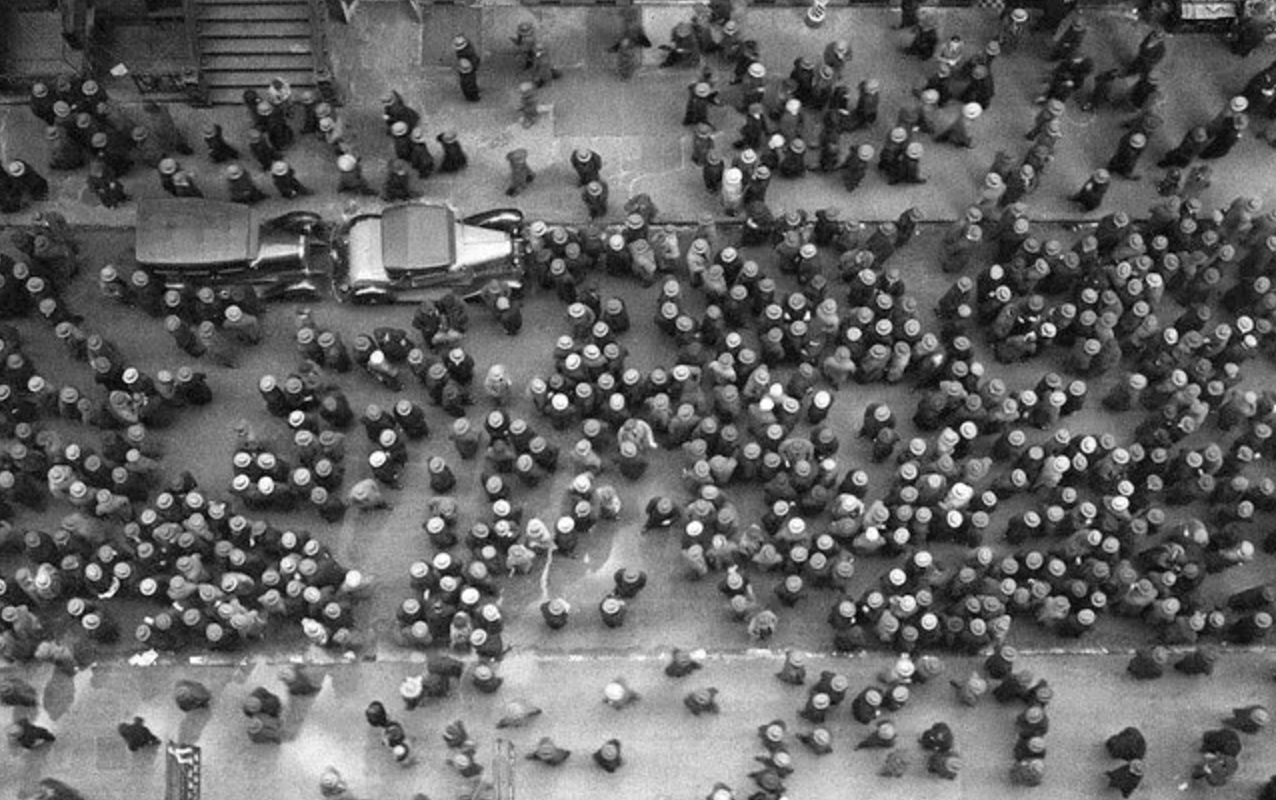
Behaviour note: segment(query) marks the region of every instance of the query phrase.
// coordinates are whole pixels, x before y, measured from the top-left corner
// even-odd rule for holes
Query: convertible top
[[[443,204],[417,202],[385,208],[381,216],[381,254],[385,269],[409,271],[448,269],[453,265],[455,253],[456,220],[452,210]]]
[[[145,199],[140,202],[136,230],[136,255],[139,263],[150,265],[201,268],[252,261],[258,254],[258,224],[250,208],[239,204],[195,198],[187,199],[166,198],[162,199]]]

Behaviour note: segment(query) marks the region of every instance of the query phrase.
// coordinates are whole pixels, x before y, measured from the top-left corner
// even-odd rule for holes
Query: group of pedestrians
[[[89,188],[106,207],[114,208],[130,199],[120,180],[138,166],[154,168],[165,154],[192,153],[185,137],[166,108],[149,100],[142,104],[135,117],[110,98],[104,88],[93,78],[61,76],[51,85],[38,81],[31,85],[30,110],[44,125],[49,170],[60,173],[87,169]],[[14,213],[34,202],[46,201],[49,196],[49,182],[33,164],[20,158],[8,162],[0,179],[0,213]]]
[[[1032,144],[1022,156],[999,150],[988,172],[980,196],[1004,208],[1033,194],[1051,163],[1064,133],[1062,119],[1070,102],[1089,112],[1105,109],[1133,112],[1112,156],[1072,198],[1086,212],[1099,208],[1113,176],[1134,180],[1153,134],[1165,125],[1166,92],[1160,67],[1168,48],[1163,30],[1155,28],[1142,39],[1133,58],[1096,72],[1095,59],[1081,54],[1088,26],[1084,17],[1070,9],[1057,28],[1042,15],[1033,26],[1027,9],[1007,4],[998,29],[980,49],[970,48],[959,35],[941,38],[934,9],[906,10],[902,27],[912,27],[914,36],[903,52],[931,65],[932,74],[903,99],[879,149],[854,135],[878,123],[882,104],[880,82],[871,72],[856,85],[847,76],[852,64],[851,45],[843,39],[829,42],[818,60],[799,55],[787,77],[769,73],[756,40],[750,39],[746,24],[729,13],[701,15],[674,28],[664,66],[696,65],[701,69],[690,86],[682,123],[693,128],[693,162],[702,168],[705,188],[719,197],[726,214],[766,219],[766,192],[772,178],[801,178],[813,170],[840,174],[847,191],[856,192],[868,177],[873,162],[888,184],[927,182],[922,169],[923,137],[968,148],[975,146],[977,121],[994,101],[996,62],[1040,40],[1039,29],[1052,36],[1047,56],[1054,64],[1035,103],[1041,107],[1026,137]],[[1189,128],[1180,143],[1157,162],[1168,171],[1157,187],[1162,194],[1197,195],[1211,184],[1208,161],[1225,157],[1251,126],[1251,121],[1272,119],[1271,65],[1257,72],[1208,124]],[[743,122],[733,143],[735,154],[719,152],[713,107],[723,105],[728,92]],[[720,86],[714,60],[731,72],[730,87]]]
[[[200,132],[202,146],[199,153],[165,107],[147,100],[136,113],[107,98],[105,91],[95,80],[63,77],[52,86],[37,81],[31,88],[30,109],[47,126],[48,170],[57,175],[87,169],[89,187],[105,207],[114,208],[131,200],[120,179],[141,170],[153,170],[164,194],[178,198],[204,198],[194,167],[184,165],[181,159],[201,155],[220,170],[227,200],[252,206],[270,196],[250,170],[254,163],[280,198],[292,200],[312,194],[313,189],[300,181],[287,153],[305,140],[330,153],[339,194],[378,195],[363,176],[361,157],[346,134],[345,123],[338,109],[312,89],[295,92],[285,80],[275,77],[263,90],[245,90],[243,97],[248,122],[242,141],[227,132],[220,123],[208,122]],[[398,94],[391,91],[383,101],[384,116],[394,155],[387,164],[383,199],[406,200],[420,195],[410,187],[410,167],[423,179],[436,172],[453,173],[466,167],[467,159],[454,131],[443,131],[435,137],[443,152],[437,162],[431,154],[419,113],[407,108]],[[0,174],[0,213],[14,213],[50,197],[49,178],[29,160],[13,159]]]
[[[49,729],[33,723],[30,716],[38,712],[39,703],[36,688],[17,676],[7,676],[0,684],[0,706],[13,707],[21,713],[7,730],[10,741],[23,749],[32,750],[56,741],[56,736]],[[242,703],[246,734],[249,741],[256,744],[280,744],[283,740],[283,715],[286,707],[283,698],[264,686],[258,685],[249,692]],[[206,685],[191,679],[179,679],[173,687],[173,699],[178,709],[186,715],[209,711],[215,697]],[[116,730],[127,750],[133,753],[157,747],[163,743],[140,715],[116,725]],[[315,680],[303,665],[289,665],[279,671],[279,680],[286,685],[288,695],[297,699],[312,696],[320,691],[321,683]]]

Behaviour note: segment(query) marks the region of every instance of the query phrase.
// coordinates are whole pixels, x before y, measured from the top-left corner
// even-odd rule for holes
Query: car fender
[[[520,232],[524,223],[524,214],[520,209],[506,207],[493,209],[466,217],[462,220],[464,224],[498,230],[514,235]]]
[[[263,222],[263,228],[272,231],[280,231],[300,235],[309,235],[314,233],[324,225],[324,219],[318,214],[312,211],[296,210],[274,217]]]

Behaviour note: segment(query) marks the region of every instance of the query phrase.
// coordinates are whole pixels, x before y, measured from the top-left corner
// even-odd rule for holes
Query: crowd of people
[[[887,750],[883,774],[906,774],[894,719],[916,688],[943,673],[937,651],[986,656],[981,672],[953,682],[959,703],[1020,703],[1009,780],[1026,787],[1044,780],[1050,683],[1016,667],[1010,628],[1020,619],[1066,639],[1087,636],[1105,615],[1140,621],[1156,640],[1129,662],[1133,678],[1212,673],[1219,643],[1262,643],[1272,627],[1276,590],[1262,583],[1212,601],[1205,580],[1276,548],[1262,524],[1276,508],[1276,482],[1261,468],[1275,457],[1276,394],[1245,384],[1247,361],[1276,354],[1276,215],[1251,196],[1208,210],[1199,197],[1210,178],[1197,162],[1226,156],[1250,121],[1276,110],[1276,64],[1258,72],[1215,118],[1162,157],[1161,199],[1145,213],[1114,211],[1070,238],[1031,219],[1028,202],[1062,135],[1058,119],[1070,101],[1101,109],[1117,98],[1138,110],[1112,157],[1073,198],[1087,212],[1099,208],[1112,175],[1136,179],[1148,134],[1162,126],[1164,38],[1149,33],[1132,62],[1103,70],[1078,53],[1087,28],[1052,4],[1034,26],[1052,31],[1052,68],[1022,161],[1000,153],[967,211],[944,231],[938,268],[956,278],[936,306],[934,331],[899,265],[922,220],[915,208],[873,226],[843,219],[836,208],[774,213],[765,200],[770,176],[839,171],[854,192],[874,161],[889,183],[921,182],[922,136],[972,147],[978,118],[993,100],[993,63],[1032,37],[1029,13],[1008,7],[1000,33],[969,57],[960,37],[940,38],[933,13],[904,4],[910,54],[934,63],[934,73],[901,110],[880,152],[846,137],[878,120],[878,82],[864,78],[854,103],[844,78],[853,56],[846,41],[831,41],[820,64],[799,58],[787,80],[772,80],[729,4],[716,2],[674,30],[663,65],[698,68],[684,115],[707,186],[741,222],[738,236],[707,219],[691,232],[662,224],[652,197],[631,197],[620,225],[527,224],[525,289],[561,300],[566,316],[547,368],[520,388],[499,363],[484,373],[464,347],[470,313],[455,295],[421,303],[408,330],[384,326],[346,341],[307,309],[296,315],[296,370],[258,378],[259,395],[286,438],[240,423],[228,492],[164,472],[156,434],[186,410],[216,401],[202,371],[186,366],[147,374],[63,299],[86,258],[64,218],[47,212],[11,239],[20,259],[0,255],[0,315],[40,319],[95,380],[84,388],[37,369],[16,326],[1,327],[0,424],[11,443],[0,457],[0,543],[23,563],[0,587],[0,654],[12,661],[46,660],[68,670],[123,638],[115,600],[142,600],[154,609],[131,634],[143,649],[241,649],[284,620],[317,645],[354,651],[362,642],[353,610],[368,581],[336,559],[320,533],[276,526],[260,515],[310,507],[325,524],[390,506],[416,442],[441,439],[427,406],[446,414],[451,451],[428,455],[427,556],[407,567],[412,594],[396,610],[397,642],[431,651],[426,670],[399,687],[407,712],[467,677],[479,692],[498,693],[507,650],[501,583],[576,550],[629,506],[642,508],[644,530],[680,540],[680,577],[713,583],[746,640],[767,643],[797,606],[819,604],[833,652],[875,649],[902,654],[877,680],[853,693],[846,676],[827,671],[809,685],[800,653],[789,652],[779,680],[807,688],[796,740],[818,755],[833,748],[825,722],[841,707],[870,731],[858,747]],[[177,159],[194,152],[162,106],[145,104],[146,125],[127,118],[92,79],[32,88],[32,111],[49,125],[51,170],[84,169],[104,205],[127,201],[118,178],[139,165],[156,170],[169,195],[202,196]],[[101,296],[149,314],[187,356],[227,369],[263,340],[260,299],[244,285],[170,288],[144,269],[107,265],[96,276]],[[288,200],[310,193],[283,155],[303,135],[330,145],[342,192],[375,195],[332,107],[279,81],[244,97],[252,121],[246,151]],[[445,131],[436,163],[418,112],[392,91],[382,104],[393,155],[380,196],[390,202],[418,196],[409,178],[466,167],[457,134]],[[539,607],[549,637],[594,607],[604,630],[621,627],[649,576],[622,566],[603,597],[551,597]],[[651,313],[671,357],[646,372],[628,362],[629,307],[600,288],[600,274],[654,287]],[[915,407],[870,402],[856,430],[874,464],[890,464],[889,479],[875,484],[830,419],[844,386],[911,385]],[[1266,709],[1249,707],[1206,736],[1194,777],[1216,787],[1236,773],[1241,738],[1266,726]],[[785,720],[758,729],[763,754],[750,798],[779,799],[792,768]],[[729,166],[714,137],[715,54],[731,67],[744,120]],[[202,137],[235,202],[255,203],[267,196],[241,164],[241,149],[212,124]],[[1127,797],[1140,783],[1146,744],[1136,728],[1107,739],[1111,785]],[[28,161],[12,161],[0,181],[0,212],[45,200],[49,183]],[[601,155],[582,148],[570,157],[591,220],[610,215]],[[963,767],[950,727],[942,722],[921,734],[927,772],[953,780]],[[282,698],[259,686],[245,707],[252,742],[280,742]],[[524,121],[535,124],[534,90],[557,76],[532,27],[514,37],[534,78],[523,90]],[[1047,355],[1060,365],[1029,385],[1009,387],[978,354],[985,346],[1000,364]],[[1128,434],[1070,429],[1068,417],[1096,403],[1115,414],[1142,414]],[[378,702],[366,714],[397,762],[411,765],[415,743]],[[482,780],[473,740],[459,720],[444,732],[451,766],[464,778]],[[522,330],[521,299],[497,284],[482,296],[493,321],[510,336]],[[625,488],[676,456],[683,490],[635,498]],[[341,385],[354,368],[396,397],[356,412]],[[454,44],[463,96],[479,102],[477,47],[461,36]],[[526,508],[519,497],[559,471],[568,477],[559,508]],[[451,465],[461,460],[480,473],[480,512],[469,514]],[[55,531],[19,527],[23,509],[44,510],[51,500],[70,511]],[[24,718],[10,733],[22,748],[52,744],[56,734]],[[346,488],[347,435],[361,426],[369,445]],[[131,750],[160,743],[139,717],[118,728]],[[623,75],[649,40],[631,28],[616,46]],[[535,180],[525,151],[510,152],[512,196]],[[621,741],[611,738],[591,754],[601,770],[623,769]],[[664,672],[673,679],[694,673],[703,657],[676,650]],[[546,736],[529,757],[554,767],[572,755]],[[511,701],[501,725],[520,727],[540,714],[529,701]],[[185,712],[208,706],[208,689],[184,684],[175,698]],[[685,695],[690,714],[716,713],[713,687]],[[0,701],[30,708],[28,687],[8,682]],[[620,680],[604,696],[619,709],[638,699]],[[339,772],[324,773],[325,797],[347,792]],[[316,683],[292,672],[289,694],[314,693]],[[1088,384],[1120,374],[1112,391],[1091,399]],[[757,520],[741,510],[756,495],[765,501]],[[1013,498],[1029,498],[1027,511],[999,512]],[[818,166],[808,163],[808,137],[819,140]],[[1190,648],[1172,664],[1168,644]],[[712,800],[736,796],[720,783]]]
[[[928,182],[922,167],[926,138],[966,148],[975,147],[978,120],[994,101],[996,61],[1021,49],[1037,29],[1054,34],[1047,56],[1054,64],[1035,103],[1041,108],[1026,135],[1031,144],[1022,156],[998,150],[977,195],[981,204],[1004,208],[1028,198],[1039,185],[1064,134],[1062,118],[1070,101],[1089,113],[1109,109],[1133,112],[1111,157],[1071,198],[1085,212],[1099,208],[1114,176],[1134,181],[1151,136],[1164,125],[1166,98],[1161,67],[1168,48],[1163,31],[1154,29],[1141,41],[1133,58],[1098,71],[1093,57],[1080,54],[1088,23],[1064,2],[1031,23],[1027,10],[1006,4],[999,31],[972,53],[959,34],[942,41],[933,9],[905,9],[903,26],[912,28],[915,36],[903,52],[931,64],[932,74],[902,102],[879,150],[866,141],[853,141],[857,133],[878,123],[882,102],[880,81],[870,73],[854,90],[844,77],[853,56],[848,40],[829,41],[821,61],[799,56],[786,78],[768,73],[758,45],[724,5],[675,28],[665,66],[698,65],[702,72],[690,86],[682,123],[694,129],[692,161],[702,167],[705,189],[719,196],[726,214],[745,216],[747,225],[770,226],[774,220],[765,198],[772,178],[796,179],[814,171],[839,174],[849,193],[861,188],[873,163],[888,184]],[[1167,171],[1157,187],[1161,194],[1193,199],[1210,186],[1211,169],[1206,162],[1226,156],[1255,121],[1272,119],[1273,65],[1255,72],[1246,85],[1208,124],[1191,128],[1180,143],[1157,162]],[[712,67],[715,58],[729,67],[732,103],[744,119],[729,153],[719,152],[711,108],[724,104],[725,91]]]
[[[89,367],[93,386],[78,386],[45,371],[27,354],[18,328],[4,325],[3,417],[8,444],[1,475],[4,549],[20,552],[25,563],[0,584],[0,648],[7,659],[21,662],[37,657],[72,666],[89,658],[94,645],[108,645],[130,635],[143,645],[171,651],[191,644],[212,649],[236,648],[262,635],[269,617],[294,620],[314,641],[348,646],[352,639],[350,603],[366,588],[360,575],[337,562],[323,542],[304,531],[286,531],[239,512],[221,492],[206,492],[191,473],[171,475],[162,471],[163,447],[156,434],[183,413],[214,401],[205,373],[186,365],[149,374],[115,343],[95,331],[62,299],[84,256],[63,217],[45,214],[34,230],[14,230],[13,243],[24,261],[0,254],[0,271],[5,277],[0,303],[8,318],[27,316],[41,320],[70,358]],[[125,275],[109,264],[100,270],[98,285],[103,297],[126,303],[177,325],[198,325],[207,350],[224,351],[253,344],[257,297],[250,287],[226,286],[187,291],[165,289],[157,278],[140,269]],[[52,500],[69,510],[56,531],[15,526],[22,509],[44,510]],[[134,631],[121,631],[115,601],[129,598],[159,605]],[[76,633],[59,646],[55,633],[68,618]],[[56,419],[79,425],[74,434],[59,433]],[[56,622],[48,615],[59,608],[68,616]],[[245,446],[252,452],[251,431],[244,431]],[[209,359],[225,367],[234,360]]]
[[[46,127],[47,170],[54,175],[87,173],[87,186],[107,208],[116,208],[132,199],[120,179],[144,169],[153,171],[164,194],[179,198],[205,197],[192,170],[184,167],[179,159],[196,155],[189,137],[163,105],[147,100],[133,113],[108,97],[104,88],[94,78],[75,80],[63,75],[51,86],[39,81],[31,86],[30,109]],[[222,125],[211,121],[202,128],[203,155],[221,170],[226,195],[231,201],[252,206],[268,197],[246,165],[256,164],[280,198],[294,199],[312,194],[312,189],[301,182],[286,153],[306,136],[329,151],[337,174],[336,191],[356,195],[377,195],[363,176],[361,160],[347,139],[344,124],[335,107],[311,89],[295,93],[285,80],[275,78],[264,91],[246,90],[242,98],[248,115],[248,129],[242,142],[230,143]],[[442,152],[436,162],[417,113],[406,108],[398,94],[391,91],[384,100],[386,125],[395,156],[388,162],[381,197],[388,201],[412,199],[422,194],[411,186],[409,167],[423,180],[435,172],[456,172],[465,167],[468,160],[455,131],[442,131],[435,138]],[[0,213],[15,213],[49,198],[49,180],[34,164],[20,158],[9,161],[0,175]]]

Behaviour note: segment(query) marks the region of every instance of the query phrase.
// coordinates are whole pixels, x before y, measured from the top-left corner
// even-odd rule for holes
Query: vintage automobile
[[[252,208],[239,204],[201,199],[143,199],[139,205],[135,236],[135,251],[138,264],[155,274],[170,288],[236,283],[253,285],[264,298],[314,298],[328,286],[326,253],[314,243],[327,240],[327,225],[313,212],[293,212],[262,221]]]
[[[337,298],[358,303],[413,302],[449,290],[469,300],[476,297],[495,280],[503,290],[520,292],[523,269],[522,213],[514,209],[497,209],[460,219],[450,204],[434,201],[417,201],[354,214],[332,236],[333,288]]]
[[[233,203],[196,199],[147,199],[139,205],[135,244],[137,262],[172,288],[235,283],[253,285],[264,299],[314,299],[329,291],[339,300],[360,303],[413,302],[450,291],[472,300],[494,281],[505,291],[521,292],[523,256],[522,213],[514,209],[496,209],[461,219],[448,203],[423,201],[357,211],[335,226],[312,212],[298,211],[262,220],[252,208]]]

